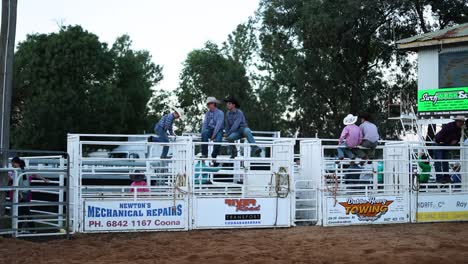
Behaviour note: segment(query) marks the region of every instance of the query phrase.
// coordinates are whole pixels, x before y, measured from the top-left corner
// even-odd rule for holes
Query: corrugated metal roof
[[[397,41],[397,44],[407,44],[415,42],[438,41],[457,38],[468,37],[468,23],[464,23],[456,26],[423,34],[404,39]]]

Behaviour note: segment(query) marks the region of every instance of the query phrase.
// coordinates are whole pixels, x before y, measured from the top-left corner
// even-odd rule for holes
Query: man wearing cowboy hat
[[[172,108],[173,112],[165,115],[161,118],[159,122],[155,125],[154,129],[158,137],[149,136],[148,142],[162,142],[166,143],[169,142],[168,134],[174,137],[173,127],[173,123],[175,119],[184,119],[184,113],[182,109],[178,108]],[[167,159],[168,152],[169,150],[169,146],[165,145],[161,155],[161,159]]]
[[[453,122],[443,125],[441,130],[436,134],[435,139],[437,146],[458,146],[461,136],[462,129],[465,122],[464,116],[456,116]],[[434,149],[433,151],[434,157],[435,161],[434,165],[436,173],[436,181],[440,183],[450,183],[450,177],[447,173],[449,172],[449,165],[447,161],[442,162],[441,160],[447,159],[448,157],[449,150],[445,149]]]
[[[355,124],[357,121],[358,117],[351,114],[349,114],[342,120],[345,126],[343,130],[339,139],[338,156],[341,161],[345,156],[349,158],[354,159],[355,155],[352,150],[356,148],[361,143],[362,139],[362,133],[359,127]]]
[[[251,131],[247,123],[244,115],[240,109],[240,105],[236,98],[231,96],[224,100],[228,109],[226,127],[226,132],[225,136],[229,142],[233,143],[235,141],[245,137],[249,143],[256,143]],[[231,145],[231,158],[235,158],[237,155],[237,149],[235,145]],[[255,154],[259,155],[262,151],[259,147],[254,145],[252,148]]]
[[[217,108],[217,107],[220,102],[214,97],[208,97],[206,104],[209,110],[206,112],[202,127],[202,142],[206,142],[210,139],[215,142],[221,142],[223,137],[224,119],[224,112]],[[208,144],[202,144],[201,149],[202,154],[202,158],[207,158],[208,154]],[[212,158],[216,158],[219,152],[220,145],[216,145],[213,147],[213,151],[211,155]]]

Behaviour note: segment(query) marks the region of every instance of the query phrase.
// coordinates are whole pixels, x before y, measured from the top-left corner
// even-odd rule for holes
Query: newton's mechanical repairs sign
[[[184,202],[179,200],[174,201],[172,200],[139,200],[137,201],[86,201],[84,204],[84,231],[96,232],[105,231],[126,231],[149,230],[184,229],[187,222],[187,214]]]
[[[453,194],[451,195],[419,195],[417,203],[417,211],[416,216],[417,222],[429,222],[452,221],[468,221],[468,194]]]
[[[418,90],[418,102],[417,100],[418,114],[421,116],[436,116],[459,115],[468,114],[468,87],[460,87],[458,88],[446,88],[436,89],[422,90]]]
[[[259,227],[274,226],[276,220],[277,226],[290,226],[290,199],[286,198],[280,198],[277,202],[276,198],[200,198],[195,200],[195,224],[196,228],[224,227],[228,228],[233,227],[239,228],[244,227]]]
[[[335,202],[335,198],[329,196],[326,200],[326,203],[324,225],[343,225],[366,224],[379,223],[377,224],[388,223],[401,223],[408,222],[409,218],[408,213],[408,206],[405,202],[404,198],[400,196],[366,197],[367,196],[354,196],[352,197],[337,197]]]

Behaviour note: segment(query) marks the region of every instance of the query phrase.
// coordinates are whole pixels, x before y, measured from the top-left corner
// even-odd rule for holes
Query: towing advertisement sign
[[[335,198],[329,196],[326,200],[326,203],[324,225],[348,225],[361,224],[384,223],[397,223],[408,222],[409,218],[406,210],[407,206],[403,197],[395,196],[372,197],[360,196],[354,196],[350,197],[337,197],[335,202]]]

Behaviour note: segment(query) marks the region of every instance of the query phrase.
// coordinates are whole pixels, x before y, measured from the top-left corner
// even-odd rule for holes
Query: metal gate
[[[10,166],[7,168],[1,168],[0,170],[5,176],[9,178],[9,184],[6,186],[0,186],[0,191],[6,192],[6,197],[5,202],[1,204],[7,210],[2,220],[4,225],[0,230],[0,234],[7,234],[17,237],[64,235],[69,235],[69,198],[68,200],[69,173],[67,163],[68,153],[60,152],[34,151],[25,151],[9,150],[9,156],[18,154],[26,166],[23,168],[14,168]]]
[[[189,230],[189,183],[191,159],[191,137],[174,137],[170,143],[155,143],[147,141],[148,136],[142,135],[80,135],[74,134],[68,136],[68,148],[71,158],[70,167],[73,180],[72,184],[73,216],[74,221],[73,230],[77,232],[118,232],[141,231],[166,231]],[[170,158],[160,158],[162,148],[168,146]],[[96,150],[100,150],[103,155],[95,155]]]
[[[322,172],[321,166],[321,162],[322,157],[321,152],[321,141],[317,139],[315,140],[306,140],[300,141],[300,157],[296,161],[298,168],[298,172],[295,178],[294,187],[295,192],[294,215],[294,222],[299,225],[304,224],[320,224],[319,220],[320,219],[320,204],[318,198],[318,188],[319,182],[316,180],[319,179]]]
[[[293,148],[295,143],[290,139],[275,139],[271,141],[253,144],[247,143],[209,143],[197,142],[193,143],[194,152],[204,144],[220,144],[223,150],[235,145],[240,155],[234,159],[223,153],[215,159],[198,155],[194,157],[192,184],[192,229],[236,228],[283,227],[288,227],[292,225],[291,209],[294,191]],[[263,153],[259,158],[251,155],[255,147],[260,147]]]

